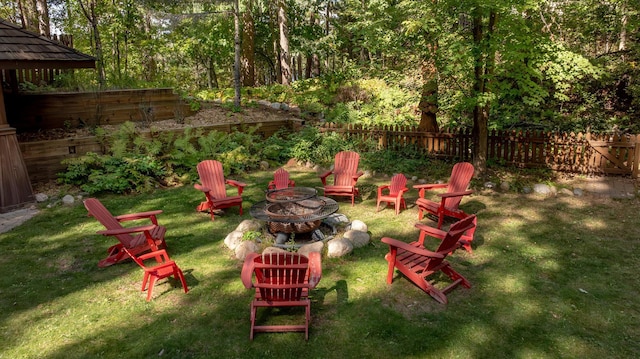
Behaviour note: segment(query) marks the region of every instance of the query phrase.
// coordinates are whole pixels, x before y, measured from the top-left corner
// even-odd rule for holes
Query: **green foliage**
[[[376,150],[362,153],[361,160],[363,167],[376,172],[390,174],[395,173],[414,174],[418,175],[427,172],[433,172],[430,166],[432,161],[420,150],[412,146],[407,146],[397,150],[387,149]]]
[[[185,129],[182,134],[162,133],[150,138],[138,132],[133,123],[125,123],[111,136],[104,139],[108,152],[104,155],[90,153],[79,157],[66,160],[67,170],[59,175],[59,182],[75,185],[90,193],[109,192],[117,193],[146,192],[160,186],[191,182],[197,178],[196,164],[205,159],[216,159],[222,163],[227,175],[241,173],[257,168],[262,156],[262,148],[259,138],[255,133],[258,127],[243,128],[243,132],[236,131],[229,134],[215,131],[204,134],[202,130]]]

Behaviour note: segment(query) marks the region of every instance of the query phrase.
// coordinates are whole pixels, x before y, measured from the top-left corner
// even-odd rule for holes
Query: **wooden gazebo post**
[[[3,91],[0,89],[0,213],[4,213],[34,202],[35,201],[30,180],[22,154],[17,140],[15,128],[9,126],[6,114]]]

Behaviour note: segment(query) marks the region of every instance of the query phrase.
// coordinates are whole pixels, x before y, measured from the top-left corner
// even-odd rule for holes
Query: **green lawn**
[[[115,214],[163,208],[159,221],[167,227],[168,252],[185,273],[190,290],[186,295],[174,282],[162,281],[155,287],[153,300],[147,303],[140,287],[143,272],[132,261],[102,269],[96,266],[114,240],[94,233],[102,228],[81,205],[46,209],[25,224],[0,236],[0,358],[378,358],[640,358],[640,282],[636,271],[640,267],[638,199],[618,201],[588,197],[546,197],[480,191],[463,201],[463,209],[479,215],[473,254],[459,250],[450,257],[451,264],[473,284],[471,289],[459,287],[449,294],[449,305],[443,306],[398,275],[391,286],[386,284],[386,248],[379,240],[385,235],[409,242],[417,239],[417,210],[413,205],[418,191],[407,193],[409,209],[394,217],[392,208],[375,213],[375,187],[389,179],[371,178],[361,180],[362,197],[353,208],[347,200],[339,200],[341,213],[368,224],[373,242],[340,259],[323,259],[323,278],[313,294],[311,331],[308,343],[300,333],[257,334],[254,342],[249,341],[249,305],[253,293],[242,286],[240,279],[241,264],[223,244],[224,237],[249,215],[249,206],[263,199],[267,182],[272,178],[272,170],[233,178],[247,182],[243,217],[233,208],[212,222],[207,214],[194,212],[203,195],[190,186],[134,196],[101,196],[101,201]],[[289,170],[298,186],[320,186],[315,172],[299,168]],[[284,312],[296,320],[300,312]]]

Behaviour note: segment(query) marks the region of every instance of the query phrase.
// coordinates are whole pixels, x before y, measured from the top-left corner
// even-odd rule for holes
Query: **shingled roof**
[[[0,18],[0,69],[19,69],[52,68],[60,69],[69,68],[95,68],[95,58],[77,51],[47,38],[23,29]]]

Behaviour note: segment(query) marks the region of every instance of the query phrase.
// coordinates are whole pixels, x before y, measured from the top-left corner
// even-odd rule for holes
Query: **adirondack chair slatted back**
[[[272,189],[278,190],[280,189],[284,189],[289,187],[290,183],[289,173],[284,169],[283,168],[279,168],[274,172],[273,187]]]
[[[394,175],[391,179],[389,190],[390,195],[394,195],[406,188],[407,179],[403,174],[399,173],[399,174]]]
[[[218,199],[227,197],[224,174],[222,165],[219,161],[213,160],[206,160],[201,162],[197,165],[197,169],[202,185],[210,190],[209,194],[214,198]]]
[[[454,165],[448,185],[446,193],[451,193],[462,192],[467,190],[472,177],[474,173],[474,168],[472,164],[467,162],[461,162]],[[445,207],[450,208],[458,208],[459,205],[463,197],[453,197],[445,200]]]
[[[464,233],[475,226],[474,224],[476,216],[472,215],[451,225],[445,237],[441,242],[436,251],[438,253],[443,253],[447,254],[456,250],[459,246],[458,242]],[[431,270],[437,267],[445,260],[446,256],[443,258],[432,258],[427,263],[426,270]]]
[[[90,215],[97,219],[107,230],[124,228],[121,224],[107,209],[100,201],[94,198],[91,198],[84,200],[84,205]],[[114,235],[124,247],[131,248],[142,245],[146,242],[144,236],[139,236],[135,237],[129,234]]]
[[[353,186],[354,184],[353,176],[358,172],[359,159],[360,157],[358,153],[350,151],[343,151],[336,154],[335,158],[333,174],[334,174],[334,185],[339,186]]]
[[[256,287],[260,292],[262,300],[278,302],[279,301],[294,301],[299,300],[306,293],[308,286],[307,282],[308,278],[308,258],[301,255],[295,255],[291,253],[270,253],[268,254],[263,254],[261,263],[255,263]]]

